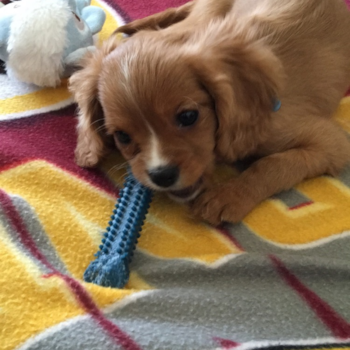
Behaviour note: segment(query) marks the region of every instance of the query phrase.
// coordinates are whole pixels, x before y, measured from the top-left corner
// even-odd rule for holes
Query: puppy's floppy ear
[[[69,89],[72,93],[75,101],[78,105],[79,110],[77,130],[78,136],[77,144],[75,152],[76,163],[82,167],[95,167],[107,151],[107,141],[106,137],[103,133],[103,129],[104,121],[102,108],[98,100],[98,86],[99,76],[102,68],[103,58],[116,48],[119,43],[118,38],[111,38],[105,42],[101,48],[94,52],[88,54],[81,63],[81,69],[74,73],[69,80]]]
[[[247,44],[238,41],[233,43],[224,43],[223,47],[216,47],[215,52],[208,50],[204,55],[200,55],[193,61],[192,66],[201,83],[212,97],[215,103],[215,108],[218,120],[217,139],[217,152],[223,156],[228,155],[230,146],[234,139],[238,141],[240,137],[246,133],[248,129],[262,129],[273,112],[274,103],[279,96],[283,81],[283,71],[281,63],[271,50],[258,43]]]

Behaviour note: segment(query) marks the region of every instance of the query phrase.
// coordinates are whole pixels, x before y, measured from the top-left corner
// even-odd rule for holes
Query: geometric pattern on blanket
[[[175,203],[162,194],[155,195],[132,262],[130,279],[125,289],[119,290],[86,283],[82,280],[84,271],[98,249],[103,231],[112,211],[126,170],[117,166],[123,162],[118,155],[113,155],[97,170],[80,169],[74,162],[76,109],[64,83],[58,89],[42,89],[13,82],[1,73],[0,78],[0,294],[0,342],[2,350],[85,349],[169,350],[250,349],[299,349],[350,348],[350,167],[337,178],[321,177],[307,181],[262,203],[241,224],[220,228],[213,228],[192,218],[185,207]],[[149,1],[125,0],[96,0],[92,3],[107,10],[107,21],[97,40],[104,40],[119,25],[132,18],[137,18],[183,3],[178,0]],[[344,97],[334,118],[350,133],[350,97]],[[234,175],[237,170],[227,167],[217,169],[217,180]]]

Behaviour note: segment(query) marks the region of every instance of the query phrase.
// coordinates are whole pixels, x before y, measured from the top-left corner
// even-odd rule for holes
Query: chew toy
[[[123,288],[127,282],[130,274],[129,267],[140,233],[142,226],[152,199],[152,191],[141,184],[136,180],[130,172],[127,177],[110,221],[105,233],[99,250],[96,255],[96,260],[89,265],[84,274],[84,281],[91,282],[106,287]]]

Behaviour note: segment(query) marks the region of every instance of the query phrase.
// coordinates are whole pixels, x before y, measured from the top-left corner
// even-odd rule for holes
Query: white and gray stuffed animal
[[[9,4],[0,8],[0,60],[5,62],[8,75],[12,76],[23,82],[43,86],[54,87],[60,84],[62,78],[68,77],[73,71],[83,56],[90,50],[95,50],[93,35],[99,32],[102,28],[106,18],[106,14],[100,7],[90,6],[90,0],[21,0]]]

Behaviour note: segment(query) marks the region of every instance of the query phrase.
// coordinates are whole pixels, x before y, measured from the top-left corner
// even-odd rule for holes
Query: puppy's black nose
[[[179,168],[175,166],[165,166],[163,167],[158,167],[148,171],[148,174],[153,183],[157,185],[158,186],[166,188],[171,186],[175,184],[179,177]]]

